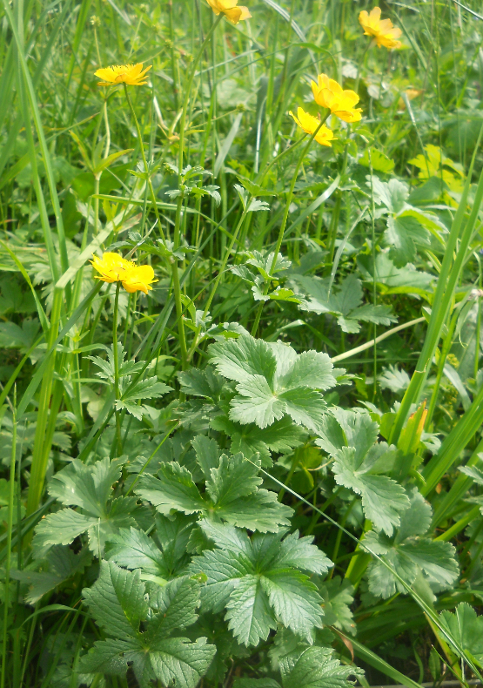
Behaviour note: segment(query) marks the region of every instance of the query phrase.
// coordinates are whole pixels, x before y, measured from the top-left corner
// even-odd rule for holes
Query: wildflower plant
[[[483,221],[482,129],[478,53],[482,38],[477,0],[459,6],[423,3],[416,8],[393,4],[395,25],[376,7],[350,8],[350,3],[291,3],[290,12],[272,0],[246,7],[233,0],[170,3],[164,8],[120,1],[96,4],[96,16],[89,17],[89,3],[62,4],[47,13],[34,2],[18,11],[3,1],[0,85],[0,584],[0,688],[198,688],[346,688],[387,683],[413,687],[454,679],[463,686],[483,680],[483,649],[481,641],[483,426],[481,225]],[[403,51],[400,25],[411,39]]]

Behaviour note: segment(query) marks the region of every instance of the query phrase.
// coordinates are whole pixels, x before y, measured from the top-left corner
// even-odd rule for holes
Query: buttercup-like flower
[[[124,289],[130,293],[141,291],[146,294],[153,288],[149,285],[158,280],[154,280],[154,272],[152,267],[148,265],[137,266],[134,262],[126,260],[117,253],[107,252],[100,258],[94,254],[91,264],[101,274],[95,276],[95,278],[108,283],[121,282]]]
[[[102,259],[95,255],[93,257],[91,263],[95,269],[99,272],[101,276],[95,276],[96,278],[106,282],[111,283],[121,280],[125,274],[135,266],[134,263],[123,258],[118,254],[110,252],[103,253]]]
[[[153,268],[149,265],[143,265],[141,266],[136,266],[129,270],[122,279],[122,285],[127,292],[132,293],[137,291],[141,291],[146,294],[153,288],[149,285],[158,280],[154,280],[154,273]]]
[[[240,21],[248,19],[252,16],[246,6],[237,6],[238,0],[207,0],[208,3],[217,17],[222,12],[230,22],[235,25]]]
[[[359,21],[364,31],[364,35],[372,36],[379,47],[383,46],[389,49],[396,49],[400,48],[402,44],[398,39],[402,34],[401,29],[394,27],[390,19],[381,20],[381,9],[378,7],[374,7],[369,14],[364,10],[359,13]]]
[[[312,134],[317,130],[320,125],[320,120],[306,112],[300,107],[297,108],[297,117],[290,111],[289,113],[297,124],[299,126],[308,134]],[[319,144],[330,147],[332,146],[331,141],[335,139],[332,131],[324,125],[322,125],[314,138]]]
[[[152,65],[143,70],[143,63],[139,63],[134,65],[130,64],[126,65],[116,65],[105,68],[98,69],[95,73],[95,75],[104,80],[97,85],[101,86],[109,86],[124,83],[128,85],[133,85],[137,86],[146,84],[146,74],[151,69]]]
[[[359,101],[359,96],[353,90],[343,90],[337,81],[331,79],[325,74],[319,74],[317,83],[312,80],[311,84],[315,102],[322,107],[330,109],[332,113],[340,119],[349,123],[356,122],[361,119],[362,108],[353,108]]]

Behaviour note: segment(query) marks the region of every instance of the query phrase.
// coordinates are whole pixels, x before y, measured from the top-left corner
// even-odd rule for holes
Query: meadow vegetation
[[[482,284],[483,220],[483,15],[479,0],[386,0],[377,8],[363,0],[258,0],[245,7],[232,0],[129,3],[125,0],[0,0],[0,688],[152,687],[197,688],[344,688],[390,684],[412,688],[483,680],[483,371]]]

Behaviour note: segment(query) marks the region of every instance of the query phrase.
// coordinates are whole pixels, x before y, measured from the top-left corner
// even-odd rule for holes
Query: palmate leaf
[[[315,442],[334,458],[332,468],[336,482],[361,495],[363,507],[366,517],[372,521],[376,529],[385,532],[389,537],[400,523],[401,513],[405,511],[409,505],[409,500],[403,487],[390,477],[380,474],[390,466],[396,450],[383,442],[377,443],[378,427],[366,412],[355,412],[338,409],[325,417],[321,425],[320,439]]]
[[[189,570],[194,574],[203,573],[206,577],[206,583],[201,590],[202,608],[219,613],[225,606],[229,626],[238,642],[248,646],[266,639],[271,629],[282,623],[299,635],[310,638],[313,629],[322,625],[321,599],[315,586],[300,569],[326,572],[331,563],[319,549],[311,544],[311,538],[298,539],[298,533],[283,538],[279,535],[254,534],[250,539],[245,532],[231,527],[206,521],[201,524],[206,536],[214,542],[216,549],[204,551],[202,555],[194,559]],[[297,551],[302,555],[297,563]]]
[[[86,465],[76,459],[56,474],[49,484],[48,490],[51,495],[66,505],[73,505],[82,510],[65,509],[49,514],[41,520],[36,528],[33,543],[35,558],[43,558],[50,547],[57,544],[67,545],[80,535],[87,533],[89,537],[89,547],[95,556],[103,552],[106,542],[122,528],[128,528],[136,523],[132,515],[136,508],[136,497],[119,497],[112,500],[112,486],[120,477],[124,459],[111,460],[107,457],[91,465]]]
[[[245,424],[253,423],[263,429],[288,415],[297,424],[303,425],[314,432],[318,426],[327,408],[320,390],[324,391],[336,385],[332,364],[328,356],[314,351],[308,351],[299,355],[290,347],[280,343],[270,343],[247,336],[243,336],[238,339],[212,344],[209,349],[212,361],[220,374],[237,382],[237,394],[231,402],[230,419]]]
[[[199,638],[194,643],[184,637],[169,637],[172,632],[192,624],[197,618],[195,610],[199,602],[199,583],[185,578],[177,578],[162,589],[156,588],[153,599],[147,597],[145,586],[141,581],[139,571],[132,572],[119,568],[112,562],[101,562],[100,577],[91,589],[84,590],[83,594],[91,614],[106,634],[115,637],[96,642],[87,655],[80,659],[79,670],[86,673],[103,673],[123,675],[131,664],[140,688],[148,688],[156,678],[167,687],[174,684],[183,688],[194,688],[207,670],[216,651],[215,645],[207,644],[206,638]],[[145,623],[146,631],[140,632],[140,622]],[[150,615],[149,604],[152,610]]]
[[[297,642],[295,650],[280,658],[279,665],[281,676],[281,684],[270,678],[251,679],[247,678],[235,679],[234,688],[282,688],[348,688],[354,684],[350,679],[351,676],[361,676],[362,672],[358,667],[342,665],[336,657],[333,649],[329,647],[312,646],[308,647]]]
[[[326,313],[336,316],[338,324],[344,332],[355,333],[360,332],[360,322],[372,322],[376,324],[388,325],[397,319],[392,315],[390,307],[386,305],[362,304],[363,298],[363,293],[360,280],[354,275],[350,275],[343,280],[338,287],[334,287],[329,291],[331,283],[330,278],[322,278],[304,275],[294,275],[293,279],[305,296],[300,306],[301,310],[322,314]]]
[[[285,416],[279,421],[274,422],[271,426],[261,429],[255,423],[243,425],[232,423],[227,419],[228,426],[225,425],[225,432],[231,436],[232,442],[231,446],[233,453],[241,452],[248,458],[257,453],[261,455],[263,466],[265,457],[270,459],[270,452],[287,453],[304,442],[307,434],[299,425],[295,424],[289,416]]]
[[[157,476],[142,476],[135,493],[153,504],[160,513],[168,515],[173,509],[186,514],[201,514],[206,518],[220,518],[234,525],[264,532],[269,531],[276,532],[280,526],[289,524],[292,510],[278,501],[276,493],[258,487],[262,481],[258,474],[260,466],[259,462],[248,461],[241,455],[216,457],[216,449],[209,441],[196,438],[194,442],[197,458],[201,468],[209,475],[206,481],[206,492],[202,495],[193,480],[191,473],[185,468],[174,462],[162,464]],[[212,465],[217,461],[216,468]]]
[[[351,606],[354,600],[354,588],[349,580],[336,576],[331,579],[324,581],[320,586],[319,590],[324,602],[324,621],[325,625],[333,626],[351,634],[356,634],[356,625],[354,621]]]
[[[247,646],[256,646],[262,640],[266,640],[271,629],[277,628],[277,623],[263,588],[263,579],[256,575],[246,574],[235,586],[226,605],[227,611],[224,619],[228,622],[228,627],[236,637],[238,642]]]
[[[456,608],[454,613],[447,611],[440,612],[440,620],[443,626],[459,644],[470,657],[477,662],[481,668],[483,665],[483,616],[477,616],[476,612],[469,604],[462,602]]]
[[[294,662],[292,657],[280,661],[283,688],[348,688],[351,684],[350,677],[359,675],[363,673],[357,667],[344,665],[335,657],[332,648],[312,646],[305,649]]]
[[[168,575],[162,551],[156,545],[153,539],[148,536],[142,530],[132,527],[129,529],[121,529],[119,533],[113,535],[111,542],[113,543],[108,552],[109,559],[115,562],[119,565],[131,569],[138,569],[150,574],[160,576],[164,578]]]
[[[459,575],[459,570],[454,547],[448,542],[436,541],[424,536],[430,525],[433,510],[414,487],[409,494],[409,506],[401,515],[400,527],[392,539],[372,531],[367,533],[364,541],[372,552],[379,555],[410,587],[420,574],[434,591],[450,589]],[[380,560],[374,559],[368,568],[369,589],[376,596],[387,598],[398,592],[407,593],[406,588],[384,565]]]

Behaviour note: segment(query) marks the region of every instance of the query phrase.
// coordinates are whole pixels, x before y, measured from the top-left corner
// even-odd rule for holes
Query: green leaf
[[[361,674],[359,669],[350,665],[342,665],[334,655],[333,648],[312,646],[305,649],[295,661],[290,657],[281,661],[281,668],[283,688],[348,688],[351,684],[349,680],[350,676],[356,676]]]
[[[403,487],[387,476],[370,475],[364,464],[358,466],[355,459],[356,451],[352,446],[340,449],[332,467],[337,484],[351,489],[362,497],[362,503],[366,517],[372,521],[377,529],[391,535],[394,529],[400,522],[400,513],[408,506],[408,499]]]
[[[161,681],[164,686],[176,685],[177,688],[195,688],[208,669],[216,651],[216,647],[207,643],[205,638],[199,638],[193,643],[186,638],[170,638],[165,640],[161,639],[154,644],[149,654],[149,658],[154,676]]]
[[[99,626],[103,628],[106,633],[119,639],[127,640],[135,637],[140,621],[146,618],[149,606],[145,600],[145,592],[144,585],[140,582],[140,571],[130,572],[118,567],[115,563],[101,561],[100,576],[92,588],[83,590],[83,595],[92,615]]]
[[[211,610],[216,613],[220,611],[228,604],[231,594],[245,576],[253,575],[255,571],[253,564],[247,556],[240,551],[206,550],[201,557],[196,557],[190,567],[191,573],[195,575],[202,573],[208,578],[201,590],[201,596],[202,608]]]
[[[42,558],[48,549],[53,545],[61,544],[64,545],[70,544],[74,539],[98,524],[98,519],[93,517],[86,516],[71,509],[65,509],[49,514],[40,522],[36,529],[32,544],[36,558]]]
[[[108,167],[119,158],[126,155],[135,149],[124,149],[126,150],[117,151],[109,155],[97,164],[97,165],[92,171],[96,176]]]
[[[219,373],[228,379],[243,382],[249,380],[253,376],[259,376],[264,378],[269,382],[273,380],[277,362],[271,347],[263,340],[243,335],[236,340],[229,340],[210,345],[209,350],[212,362],[216,367]]]
[[[247,646],[256,646],[262,640],[266,640],[271,629],[277,628],[277,622],[269,605],[268,600],[263,588],[263,579],[255,575],[245,575],[239,582],[232,592],[226,605],[227,611],[225,618],[228,622],[228,627],[233,633],[238,642]]]
[[[256,492],[244,498],[235,499],[225,506],[216,506],[216,514],[231,524],[236,526],[264,532],[277,532],[280,526],[290,525],[293,509],[277,501],[277,493],[260,488]]]
[[[292,630],[296,634],[311,640],[311,632],[314,627],[322,627],[323,611],[321,607],[321,599],[314,584],[310,581],[306,575],[292,569],[280,569],[269,570],[261,579],[262,586],[276,615],[284,625]]]
[[[156,589],[155,593],[150,596],[150,605],[156,613],[150,624],[149,634],[156,637],[160,634],[169,635],[176,629],[183,629],[195,623],[198,617],[196,610],[200,602],[200,585],[198,581],[184,577],[178,577],[168,583],[165,587]]]
[[[113,543],[108,552],[109,560],[116,562],[119,565],[131,569],[140,569],[144,572],[165,578],[168,574],[163,554],[156,545],[152,538],[148,537],[141,529],[131,527],[129,530],[125,529],[121,529],[119,533],[112,536],[111,542]]]
[[[324,624],[328,626],[334,626],[353,635],[356,633],[356,625],[354,621],[351,606],[354,601],[354,588],[349,580],[336,576],[331,579],[324,581],[320,586],[320,592],[321,596],[324,601],[323,607],[324,611]]]
[[[430,288],[435,279],[434,275],[418,270],[409,264],[405,267],[401,268],[396,267],[393,262],[386,253],[377,253],[375,264],[375,276],[376,282],[385,293],[401,293],[425,295]],[[372,258],[368,256],[358,256],[358,265],[364,278],[372,284],[374,272]]]
[[[262,429],[273,424],[274,420],[280,420],[284,415],[286,408],[284,403],[279,399],[277,395],[270,387],[266,379],[260,375],[254,375],[244,382],[237,385],[237,390],[241,396],[234,399],[231,404],[230,418],[243,424],[255,422]]]
[[[314,627],[320,627],[323,614],[320,597],[314,584],[297,568],[305,568],[309,570],[326,571],[331,562],[312,544],[310,538],[299,539],[296,533],[283,539],[281,534],[273,535],[254,534],[250,540],[243,531],[211,522],[204,522],[202,526],[205,533],[215,544],[216,549],[203,551],[202,555],[194,559],[190,567],[191,574],[203,573],[207,579],[201,590],[202,607],[219,613],[226,606],[230,628],[239,642],[248,645],[256,644],[261,640],[267,638],[271,628],[275,628],[277,620],[298,634],[310,638]],[[297,551],[300,555],[300,562],[297,561]]]
[[[233,453],[241,452],[248,458],[257,453],[261,454],[263,466],[263,457],[269,458],[271,450],[278,453],[287,453],[304,442],[306,434],[301,427],[295,424],[289,416],[285,417],[266,428],[260,428],[255,424],[233,424],[225,430],[231,436],[232,442],[231,449]]]
[[[216,469],[219,465],[220,451],[216,440],[208,438],[206,435],[197,435],[191,442],[196,454],[196,458],[199,465],[203,472],[205,479],[210,479],[211,475],[211,469]]]
[[[142,475],[135,491],[139,496],[153,504],[160,513],[167,514],[173,509],[189,514],[203,511],[205,504],[195,484],[189,471],[176,462],[170,462],[161,465],[158,477]]]
[[[476,612],[468,603],[462,602],[456,608],[455,613],[444,611],[440,613],[440,620],[443,626],[470,657],[477,662],[479,666],[483,666],[483,616],[477,616]]]
[[[387,220],[387,229],[384,235],[385,243],[391,247],[389,255],[397,267],[402,267],[416,259],[418,246],[429,247],[431,244],[428,230],[424,228],[416,218],[409,215],[400,215],[395,217],[389,216]]]
[[[320,353],[313,351],[305,351],[296,357],[292,366],[281,377],[278,381],[280,386],[290,389],[298,387],[313,388],[324,390],[330,389],[334,386],[333,367],[328,354]]]
[[[256,488],[263,481],[258,476],[259,464],[245,460],[241,453],[231,457],[221,456],[219,468],[210,468],[210,477],[206,482],[207,491],[203,497],[195,484],[189,471],[175,462],[161,464],[158,477],[142,475],[136,493],[153,504],[160,513],[167,514],[173,509],[187,514],[201,513],[207,518],[221,518],[235,525],[261,531],[277,531],[280,525],[289,525],[292,509],[278,502],[276,493]]]
[[[82,508],[92,515],[101,517],[105,516],[106,505],[112,491],[112,486],[120,477],[124,460],[115,460],[111,462],[108,457],[93,465],[89,466],[80,461],[75,459],[62,470],[57,472],[48,485],[49,494],[65,505],[78,506]]]
[[[245,460],[243,454],[239,453],[234,456],[230,456],[222,455],[219,460],[219,466],[215,468],[211,468],[211,476],[206,482],[206,488],[214,503],[219,507],[224,507],[240,497],[246,496],[256,492],[259,485],[263,482],[262,478],[258,475],[260,464],[255,462],[249,462]]]
[[[233,688],[281,688],[280,684],[276,680],[268,678],[236,678],[233,684]]]
[[[321,424],[321,439],[315,442],[334,457],[332,468],[337,483],[352,490],[362,497],[362,503],[366,517],[372,521],[377,530],[381,530],[390,535],[400,523],[400,514],[406,510],[409,505],[409,500],[403,487],[390,477],[379,474],[388,463],[388,459],[395,450],[390,448],[384,443],[376,443],[378,435],[378,427],[366,412],[355,412],[338,409],[333,412],[334,417],[326,416]],[[336,423],[340,426],[340,430],[335,429]]]
[[[211,366],[207,366],[204,370],[193,368],[189,371],[178,373],[181,389],[184,393],[194,396],[199,396],[214,400],[218,398],[225,383],[224,379],[214,371]]]
[[[185,566],[189,559],[187,552],[188,541],[193,528],[193,519],[179,513],[167,517],[157,513],[155,520],[157,539],[163,552],[163,557],[170,576],[172,576]]]
[[[325,574],[333,564],[319,548],[312,544],[314,538],[309,536],[305,537],[299,537],[299,532],[295,531],[294,533],[287,535],[281,543],[277,559],[277,565],[280,567],[290,566],[314,573],[319,574]]]
[[[242,335],[238,340],[211,345],[210,354],[214,363],[223,375],[239,383],[236,388],[238,393],[231,402],[230,419],[243,424],[254,423],[263,429],[282,419],[286,413],[298,424],[302,424],[315,432],[326,410],[326,405],[318,389],[328,389],[336,384],[330,359],[326,355],[311,351],[299,355],[290,347],[280,343],[271,344]]]
[[[166,687],[175,684],[184,688],[194,688],[208,669],[216,650],[215,645],[208,645],[204,636],[193,643],[186,638],[168,637],[173,630],[193,623],[196,618],[195,609],[198,603],[199,583],[183,578],[178,578],[163,589],[155,588],[153,594],[153,615],[149,609],[145,588],[141,581],[139,571],[132,572],[119,568],[112,562],[101,562],[101,572],[98,580],[91,589],[84,590],[83,594],[94,618],[107,634],[116,638],[95,643],[87,655],[81,658],[79,671],[89,673],[105,673],[123,675],[131,664],[140,688],[149,688],[154,680],[159,679]],[[146,631],[141,633],[139,629],[141,621],[146,623]]]
[[[409,194],[409,185],[396,179],[391,179],[388,183],[382,182],[377,176],[368,177],[367,186],[373,190],[376,203],[385,205],[388,210],[392,213],[398,213],[405,207]]]
[[[370,549],[381,557],[411,587],[417,578],[421,574],[434,591],[451,589],[459,574],[459,569],[455,554],[455,550],[451,543],[432,540],[424,536],[430,526],[432,514],[431,506],[426,503],[415,487],[409,492],[410,504],[401,517],[401,527],[392,539],[372,531],[366,534],[364,541]],[[407,590],[380,560],[373,560],[368,569],[369,589],[376,596],[387,598],[398,592],[405,594]]]
[[[359,321],[372,322],[376,324],[388,325],[397,319],[391,314],[391,308],[385,305],[361,304],[363,297],[361,282],[355,275],[350,275],[341,282],[338,288],[334,287],[330,290],[331,282],[329,278],[322,279],[317,277],[295,274],[293,278],[304,292],[306,298],[300,306],[301,310],[312,312],[319,314],[329,313],[337,317],[337,321],[343,332],[357,333],[360,329]]]
[[[357,160],[358,164],[368,167],[372,167],[373,170],[388,173],[394,169],[395,164],[393,160],[389,158],[386,154],[379,150],[371,147],[366,147],[362,156]]]

